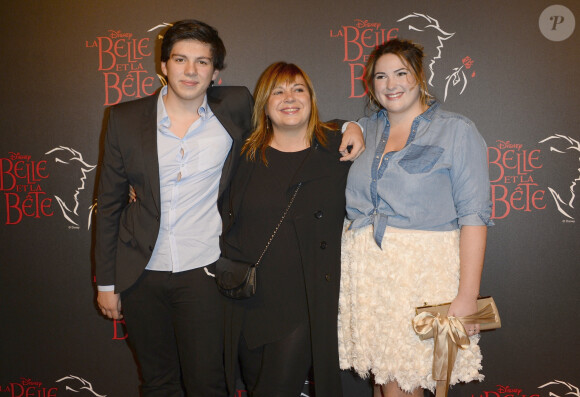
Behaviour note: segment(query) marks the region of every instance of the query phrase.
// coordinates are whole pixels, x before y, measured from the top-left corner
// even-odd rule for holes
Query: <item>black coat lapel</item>
[[[157,100],[152,100],[145,110],[140,128],[143,154],[143,161],[144,161],[151,188],[151,192],[157,209],[160,214],[160,186],[159,163],[157,145]],[[152,97],[158,98],[158,94]]]
[[[226,130],[232,139],[232,144],[231,149],[224,163],[221,176],[219,190],[219,196],[223,193],[229,184],[232,174],[232,172],[237,162],[236,156],[238,156],[241,150],[242,141],[241,140],[241,133],[238,126],[233,122],[227,110],[222,105],[222,100],[219,98],[215,98],[208,93],[208,103],[211,110],[222,125]]]
[[[230,193],[229,196],[230,203],[230,207],[233,211],[234,219],[241,206],[245,192],[247,188],[250,178],[254,170],[255,166],[255,162],[246,161],[245,159],[241,159],[238,169],[237,169],[235,178],[232,180]]]

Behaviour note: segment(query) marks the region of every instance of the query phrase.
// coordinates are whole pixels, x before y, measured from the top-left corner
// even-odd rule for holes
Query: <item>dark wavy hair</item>
[[[216,70],[222,70],[224,67],[224,61],[226,53],[225,47],[216,29],[200,21],[191,19],[176,22],[166,31],[163,37],[161,48],[161,62],[168,62],[173,47],[178,41],[187,40],[196,40],[203,43],[209,44],[211,48],[212,60],[213,65]]]

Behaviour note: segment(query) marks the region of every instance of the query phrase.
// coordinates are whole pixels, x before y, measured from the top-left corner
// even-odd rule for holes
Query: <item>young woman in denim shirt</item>
[[[436,382],[432,379],[433,339],[421,341],[411,328],[416,306],[452,302],[448,315],[463,316],[476,312],[486,241],[487,226],[491,226],[491,207],[486,145],[473,123],[463,116],[442,110],[439,103],[428,94],[422,62],[423,49],[412,42],[394,39],[376,48],[367,63],[365,75],[371,104],[380,110],[358,122],[364,127],[366,150],[351,167],[347,184],[347,221],[342,246],[342,264],[339,324],[339,351],[341,368],[352,368],[362,376],[374,375],[374,396],[422,396],[424,388],[433,390]],[[467,325],[471,343],[466,350],[459,350],[450,384],[482,379],[478,325]]]

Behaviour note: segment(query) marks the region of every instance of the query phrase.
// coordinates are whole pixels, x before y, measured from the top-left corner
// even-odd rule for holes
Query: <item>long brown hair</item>
[[[310,94],[311,109],[307,131],[307,139],[311,145],[315,138],[322,146],[326,145],[327,140],[324,131],[325,128],[335,128],[332,124],[320,122],[315,92],[311,81],[307,74],[300,68],[294,64],[283,62],[276,62],[267,67],[258,80],[254,93],[254,99],[255,101],[252,118],[253,132],[243,145],[242,152],[246,154],[246,158],[255,162],[259,151],[261,160],[267,165],[266,150],[272,140],[273,134],[271,123],[265,112],[268,101],[273,90],[282,83],[291,83],[295,81],[298,76],[303,78]]]

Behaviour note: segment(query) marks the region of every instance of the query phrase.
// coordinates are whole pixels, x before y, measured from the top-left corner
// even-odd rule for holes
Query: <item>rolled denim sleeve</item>
[[[491,218],[492,205],[487,157],[487,147],[484,140],[473,123],[469,120],[461,117],[456,120],[460,123],[453,149],[453,165],[451,169],[451,178],[454,204],[455,204],[459,225],[480,226],[493,226]]]

